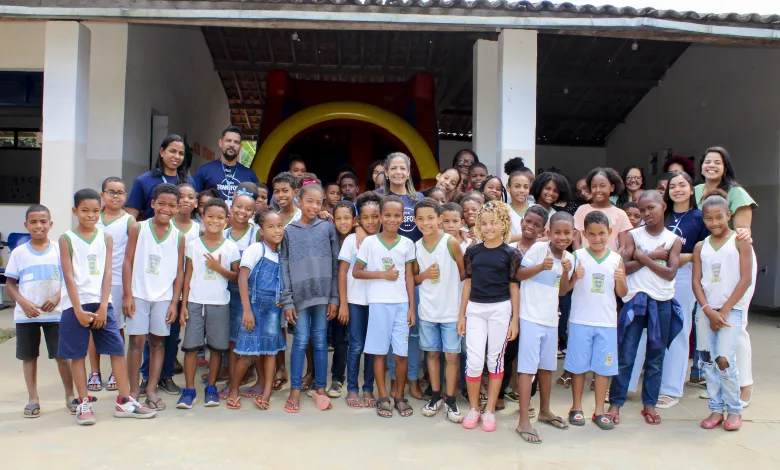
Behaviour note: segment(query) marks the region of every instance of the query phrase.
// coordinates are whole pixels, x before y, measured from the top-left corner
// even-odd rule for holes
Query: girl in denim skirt
[[[240,409],[239,387],[241,380],[253,361],[262,361],[264,382],[259,394],[251,397],[255,404],[262,410],[268,410],[276,362],[276,354],[286,348],[286,342],[281,330],[281,310],[279,304],[282,281],[278,247],[284,236],[284,227],[281,217],[274,211],[267,211],[256,217],[263,237],[263,242],[250,245],[244,252],[241,260],[238,283],[243,310],[242,321],[234,351],[239,356],[231,382],[230,393],[226,401],[228,409]]]

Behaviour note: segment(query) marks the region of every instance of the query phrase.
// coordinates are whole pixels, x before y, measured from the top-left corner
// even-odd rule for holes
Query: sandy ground
[[[283,412],[288,386],[272,397],[270,411],[261,412],[246,399],[241,411],[202,407],[202,389],[198,390],[199,403],[191,411],[168,409],[152,420],[113,419],[110,407],[116,395],[102,391],[95,407],[98,423],[90,427],[79,427],[64,406],[61,384],[54,361],[41,360],[38,386],[43,410],[39,419],[24,419],[21,412],[27,397],[20,362],[15,359],[15,339],[0,345],[0,380],[3,392],[0,401],[0,448],[3,468],[209,468],[243,468],[250,464],[259,468],[409,468],[554,468],[558,469],[665,468],[780,468],[780,413],[776,404],[780,398],[780,379],[773,371],[780,358],[780,329],[776,328],[779,319],[752,313],[750,321],[756,389],[752,405],[744,412],[745,424],[740,432],[706,431],[699,428],[699,421],[708,414],[706,401],[698,398],[701,389],[686,387],[685,396],[678,406],[661,412],[665,422],[660,427],[645,425],[639,414],[641,404],[638,395],[632,394],[621,415],[623,423],[613,431],[603,432],[590,422],[584,427],[562,431],[540,424],[536,426],[545,443],[532,446],[521,441],[514,431],[519,414],[514,403],[500,413],[497,432],[468,431],[445,420],[442,414],[427,419],[418,412],[424,402],[411,400],[416,412],[411,418],[379,419],[372,410],[349,409],[342,399],[335,399],[333,409],[320,413],[305,396],[300,414],[290,415]],[[565,417],[570,405],[569,391],[553,387],[553,411]],[[10,310],[0,311],[0,327],[12,326]],[[592,411],[592,393],[586,391],[585,410],[589,417]],[[162,394],[171,407],[177,398]],[[108,360],[104,360],[104,378],[108,369]],[[175,377],[181,386],[184,376]],[[532,402],[538,408],[538,397]]]

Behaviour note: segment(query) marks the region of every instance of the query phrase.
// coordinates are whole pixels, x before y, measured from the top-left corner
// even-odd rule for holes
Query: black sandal
[[[384,418],[392,418],[393,414],[393,409],[390,403],[390,399],[387,397],[377,399],[376,411],[377,415]]]
[[[413,413],[413,408],[408,405],[408,400],[405,398],[394,398],[394,407],[399,413],[400,417],[410,417]]]

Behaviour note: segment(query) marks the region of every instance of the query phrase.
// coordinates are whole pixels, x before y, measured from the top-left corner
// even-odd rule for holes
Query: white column
[[[87,165],[85,186],[98,190],[104,179],[110,176],[122,177],[125,106],[125,90],[127,63],[128,31],[128,23],[112,23],[90,22],[85,24],[89,28],[91,39],[90,62],[97,65],[90,68],[89,81],[89,114],[87,138]],[[132,180],[126,182],[128,192],[132,184]]]
[[[503,163],[514,157],[523,157],[526,166],[536,172],[535,152],[536,140],[537,46],[537,30],[514,30],[508,29],[499,34],[498,47],[498,135],[499,168],[503,169]]]
[[[50,209],[55,225],[51,237],[56,237],[73,226],[72,212],[73,194],[85,185],[87,127],[89,99],[90,29],[75,21],[51,21],[46,23],[44,71],[43,132],[41,182],[41,202]]]
[[[477,40],[473,48],[473,76],[472,133],[473,149],[479,157],[481,162],[486,165],[490,174],[501,174],[502,170],[499,164],[499,154],[497,150],[498,96],[498,45],[497,41]]]

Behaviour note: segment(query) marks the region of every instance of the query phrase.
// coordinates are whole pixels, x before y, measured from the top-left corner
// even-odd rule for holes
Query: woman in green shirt
[[[737,238],[743,240],[752,240],[751,229],[753,210],[758,206],[748,193],[737,183],[730,157],[726,149],[719,147],[710,147],[705,152],[701,163],[700,170],[705,182],[695,187],[695,199],[700,208],[704,195],[720,189],[726,192],[728,196],[727,200],[732,217],[729,224],[737,233]],[[741,400],[744,406],[749,405],[752,395],[752,388],[753,384],[750,337],[744,326],[737,350],[737,367],[739,374],[741,393]],[[747,327],[747,320],[743,325]]]

